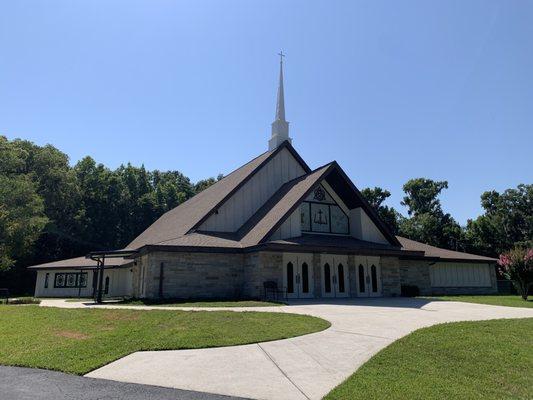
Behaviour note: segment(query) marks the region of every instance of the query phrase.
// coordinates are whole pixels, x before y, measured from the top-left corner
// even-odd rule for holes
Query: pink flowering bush
[[[515,248],[509,252],[500,255],[498,262],[500,273],[507,279],[511,280],[519,293],[524,300],[527,300],[529,290],[532,285],[533,287],[533,248],[526,249],[522,248]]]

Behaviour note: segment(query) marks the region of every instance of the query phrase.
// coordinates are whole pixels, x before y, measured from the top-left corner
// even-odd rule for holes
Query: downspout
[[[160,264],[159,284],[159,298],[163,298],[163,290],[164,272],[164,264],[162,261]]]

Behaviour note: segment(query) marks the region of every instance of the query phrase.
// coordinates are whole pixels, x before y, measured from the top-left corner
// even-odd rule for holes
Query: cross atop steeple
[[[275,120],[272,124],[272,135],[269,141],[269,150],[273,150],[279,146],[282,143],[287,140],[291,141],[288,135],[288,123],[285,119],[284,89],[283,80],[283,58],[286,55],[281,52],[277,54],[280,56],[280,65],[279,82],[277,96],[276,111]]]

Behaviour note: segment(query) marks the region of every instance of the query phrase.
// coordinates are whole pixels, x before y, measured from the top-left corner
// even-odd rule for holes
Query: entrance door
[[[321,255],[322,297],[349,297],[349,282],[348,277],[347,256],[343,255]]]
[[[357,292],[359,297],[378,297],[382,295],[381,282],[381,274],[380,261],[379,257],[370,257],[358,256],[355,257],[357,282]]]
[[[288,298],[311,298],[315,296],[313,290],[314,286],[312,264],[312,254],[299,254],[285,253],[283,257],[283,263],[284,267],[283,276],[283,282]]]

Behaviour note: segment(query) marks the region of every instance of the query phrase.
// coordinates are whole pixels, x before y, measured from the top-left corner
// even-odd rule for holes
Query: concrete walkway
[[[294,400],[319,399],[344,380],[372,356],[392,342],[419,328],[446,322],[503,318],[518,318],[533,317],[533,309],[503,307],[468,303],[399,298],[378,298],[369,300],[353,299],[338,301],[319,301],[295,302],[288,306],[257,308],[201,308],[157,307],[161,309],[256,311],[287,312],[317,316],[332,322],[331,328],[321,332],[290,339],[248,345],[208,349],[144,352],[136,352],[85,375],[90,377],[145,384],[257,399]],[[80,303],[65,303],[55,300],[42,302],[42,306],[88,307]],[[101,307],[124,308],[121,306],[96,306]],[[127,307],[149,309],[154,307],[142,307]]]

